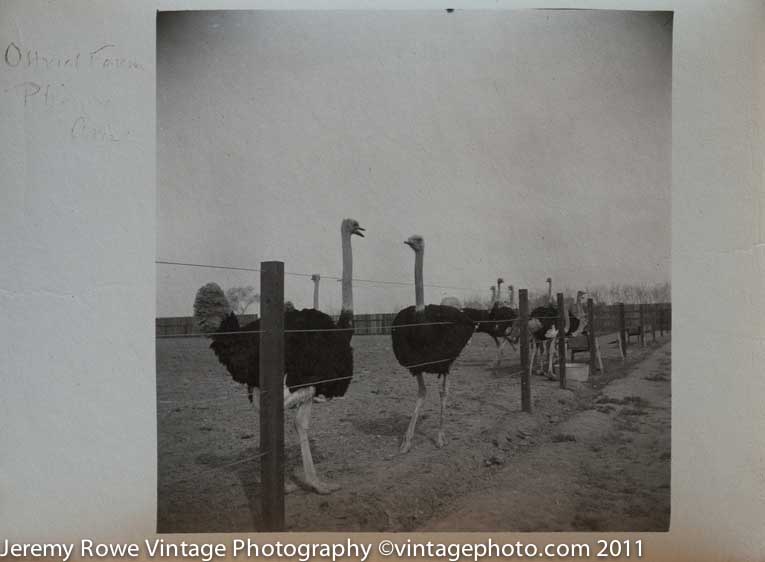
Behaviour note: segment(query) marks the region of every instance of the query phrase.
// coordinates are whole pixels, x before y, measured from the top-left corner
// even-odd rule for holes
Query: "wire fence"
[[[669,331],[671,324],[671,307],[667,304],[649,305],[590,305],[589,318],[577,314],[576,319],[585,324],[592,334],[558,334],[557,330],[569,320],[559,314],[530,314],[525,320],[553,321],[552,335],[546,337],[536,333],[529,334],[524,365],[524,349],[521,350],[521,369],[508,374],[525,376],[533,366],[528,364],[528,347],[547,341],[557,341],[563,350],[569,342],[578,341],[580,349],[585,349],[600,336],[609,333],[619,333],[620,349],[625,346],[624,337],[633,334],[637,326],[642,338],[649,329]],[[395,324],[396,313],[354,315],[352,326],[328,328],[287,328],[281,331],[285,334],[310,334],[350,332],[354,335],[377,335],[390,334],[396,331],[423,327],[465,325],[465,321],[436,321]],[[256,336],[269,333],[264,329],[246,329],[226,331],[200,331],[192,317],[177,317],[169,319],[157,319],[156,339],[201,338]],[[489,324],[492,336],[503,338],[517,337],[523,328],[520,311],[516,310],[513,317],[498,317],[469,321],[475,328]],[[260,459],[270,453],[262,452],[251,456],[196,472],[169,484],[179,484],[196,480],[210,473]],[[158,399],[157,404],[177,408],[182,405],[212,404],[238,400],[241,394],[228,395],[186,400],[174,400]],[[156,260],[157,265],[255,272],[262,272],[261,268],[224,266],[165,260]],[[400,366],[409,371],[425,367],[459,362],[458,355]],[[353,379],[352,375],[288,385],[290,394],[298,389]],[[368,283],[380,286],[415,286],[410,282],[383,280],[353,279],[356,283]],[[259,320],[256,315],[241,315],[240,320],[244,328]],[[453,290],[475,291],[475,289],[432,284],[425,287]],[[295,272],[283,272],[287,275],[310,278],[314,274]],[[269,394],[265,389],[258,392],[261,400]],[[523,304],[528,306],[527,293],[523,290]],[[337,276],[321,275],[323,278],[341,280]],[[521,383],[522,391],[528,383],[522,379]],[[336,323],[340,317],[334,316],[332,320]],[[586,345],[582,346],[583,338],[587,339]]]

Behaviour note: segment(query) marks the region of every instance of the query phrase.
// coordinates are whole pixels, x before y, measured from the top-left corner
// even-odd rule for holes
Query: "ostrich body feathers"
[[[317,395],[323,395],[327,398],[343,396],[348,389],[353,372],[353,355],[350,343],[354,331],[350,329],[346,331],[326,331],[290,333],[285,333],[285,356],[286,386],[292,391],[305,386],[315,386]],[[227,312],[215,331],[225,333],[212,335],[211,347],[220,363],[224,365],[236,382],[247,385],[249,397],[252,401],[252,388],[259,388],[259,361],[260,333],[230,334],[225,332],[247,332],[260,330],[261,323],[259,319],[242,326],[234,312]],[[314,309],[291,310],[285,311],[284,330],[336,330],[340,328],[352,328],[351,313],[344,313],[336,325],[329,316]],[[197,302],[212,303],[206,306],[195,306],[195,317],[200,326],[211,326],[226,308],[216,294],[222,290],[217,285],[209,284],[198,291]]]
[[[427,305],[423,312],[418,312],[415,306],[406,307],[396,315],[392,325],[392,344],[395,356],[401,365],[408,368],[413,376],[424,373],[448,374],[450,368],[469,340],[475,330],[475,325],[471,318],[454,307],[438,305]],[[432,323],[445,322],[449,324],[441,324],[418,326],[407,326],[411,324]]]
[[[551,305],[547,305],[533,309],[530,315],[528,324],[530,332],[536,340],[543,341],[548,337],[547,334],[556,329],[557,324],[558,308]]]

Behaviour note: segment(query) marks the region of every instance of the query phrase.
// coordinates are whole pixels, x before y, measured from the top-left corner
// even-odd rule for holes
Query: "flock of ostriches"
[[[348,390],[354,370],[351,342],[353,334],[352,253],[351,240],[353,235],[363,237],[364,230],[355,219],[344,219],[341,224],[342,260],[342,310],[337,322],[318,310],[318,276],[313,277],[315,285],[314,308],[298,310],[286,306],[284,322],[285,332],[285,374],[284,407],[297,409],[295,422],[301,449],[304,485],[319,493],[329,493],[338,487],[318,479],[311,454],[308,434],[312,402],[343,396]],[[391,330],[393,350],[398,361],[417,379],[418,391],[414,412],[399,448],[403,454],[410,449],[419,413],[426,396],[424,373],[436,373],[440,381],[440,418],[437,446],[444,446],[443,423],[448,391],[447,378],[451,367],[475,332],[490,334],[497,346],[496,366],[500,363],[502,347],[507,343],[511,345],[519,335],[513,326],[518,313],[513,307],[513,290],[510,286],[510,306],[500,305],[502,279],[498,280],[493,307],[489,310],[459,308],[459,303],[447,299],[439,305],[425,305],[423,277],[424,238],[415,234],[404,242],[413,249],[415,257],[415,304],[400,311],[394,319]],[[259,319],[243,326],[232,311],[221,288],[216,284],[210,283],[198,290],[194,305],[194,316],[201,329],[211,336],[211,348],[236,382],[247,385],[249,400],[253,401],[253,391],[259,387]],[[541,363],[546,343],[551,368],[558,312],[551,300],[551,279],[548,277],[548,304],[531,311],[527,325],[533,348],[530,365],[534,365],[534,354],[539,347]],[[565,315],[567,336],[587,333],[579,292],[576,308]]]

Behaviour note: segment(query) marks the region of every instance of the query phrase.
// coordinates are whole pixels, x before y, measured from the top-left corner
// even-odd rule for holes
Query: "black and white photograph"
[[[157,533],[269,531],[669,531],[671,494],[672,312],[671,255],[673,13],[605,10],[442,10],[323,11],[163,11],[156,18],[157,203],[156,314]]]

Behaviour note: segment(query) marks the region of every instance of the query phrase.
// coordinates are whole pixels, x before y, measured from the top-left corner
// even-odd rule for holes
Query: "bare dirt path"
[[[549,440],[528,453],[517,457],[495,476],[492,489],[475,493],[458,500],[449,514],[422,525],[422,530],[476,531],[495,530],[542,531],[576,530],[599,531],[664,531],[668,529],[670,508],[670,416],[671,402],[670,379],[670,347],[668,343],[653,352],[645,361],[631,369],[627,376],[605,386],[590,408],[579,412],[559,425]]]

